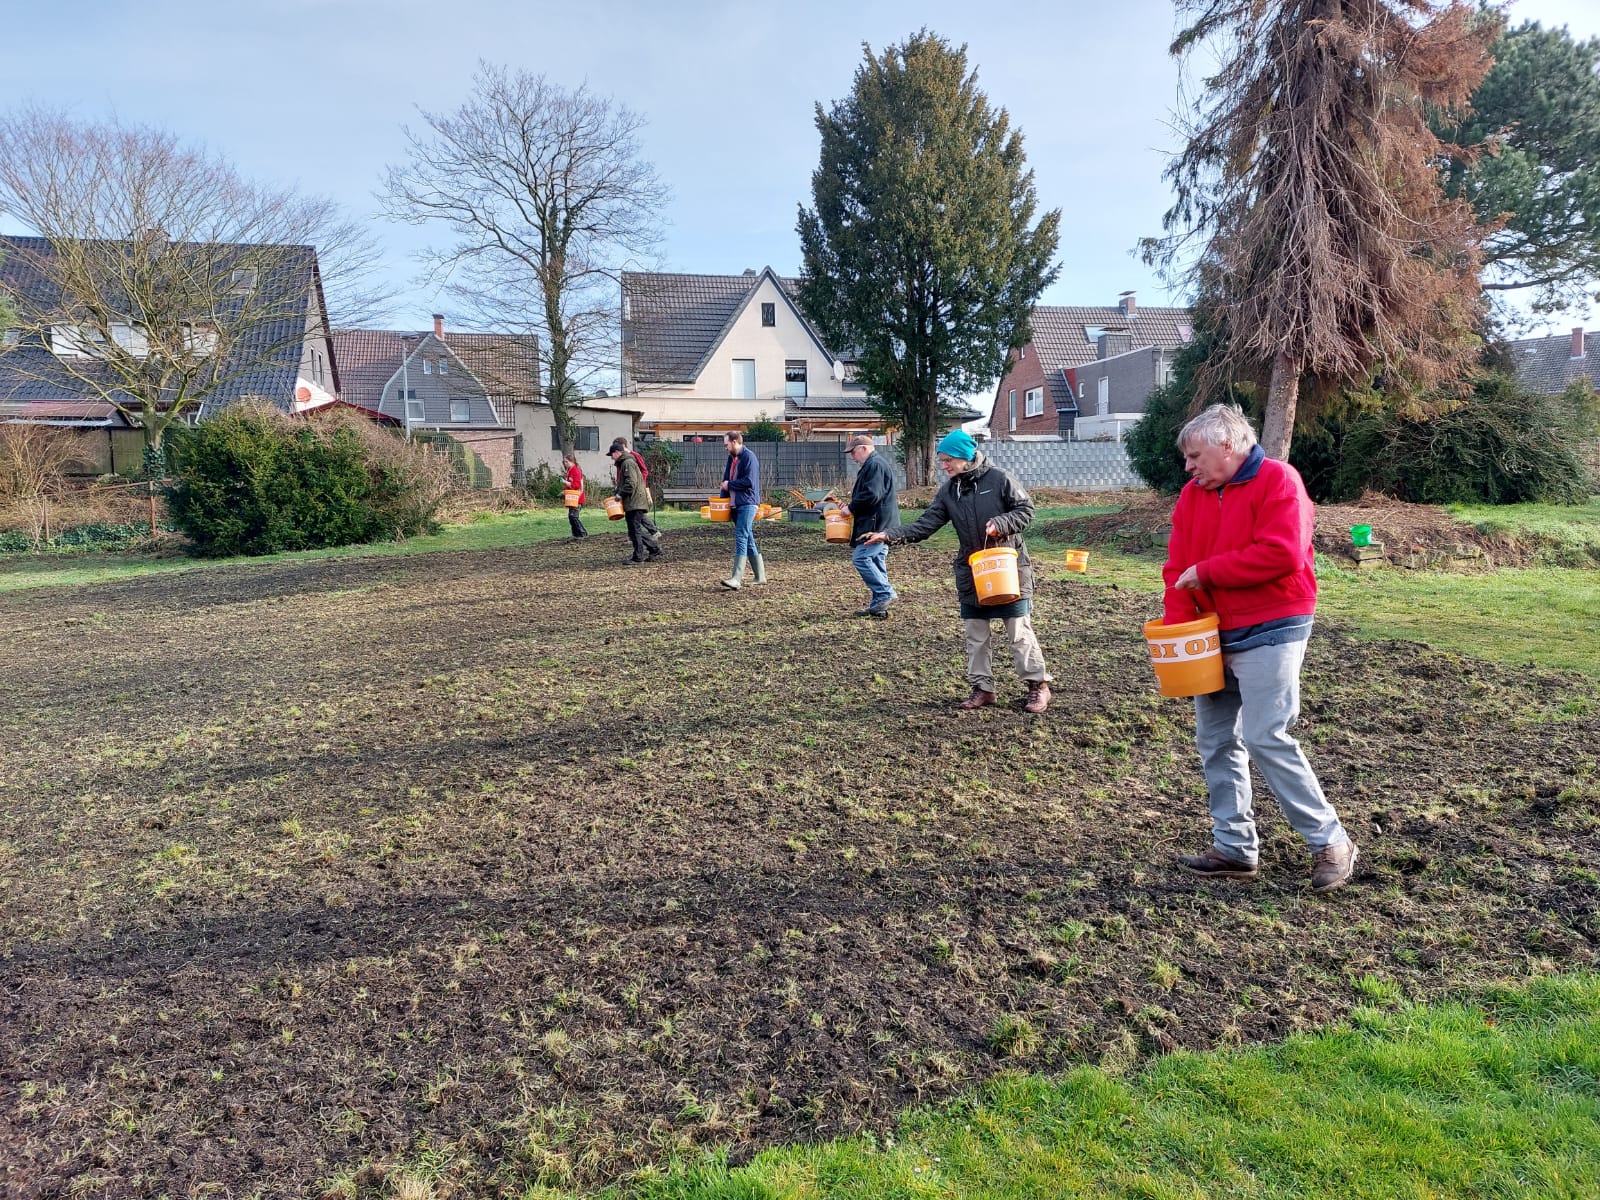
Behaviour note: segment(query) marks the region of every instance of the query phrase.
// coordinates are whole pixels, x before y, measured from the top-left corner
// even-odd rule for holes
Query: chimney
[[[1580,326],[1572,328],[1571,339],[1571,350],[1570,357],[1575,360],[1585,358],[1585,334],[1584,327]]]
[[[444,336],[444,319],[441,313],[432,314],[434,336],[440,338]]]
[[[1136,312],[1136,300],[1134,291],[1125,291],[1119,295],[1118,305],[1125,317],[1132,318]]]

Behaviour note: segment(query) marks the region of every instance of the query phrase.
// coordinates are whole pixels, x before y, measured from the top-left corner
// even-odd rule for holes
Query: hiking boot
[[[1227,855],[1214,845],[1196,855],[1179,855],[1176,861],[1179,866],[1191,872],[1204,877],[1251,879],[1257,878],[1258,869],[1255,864],[1238,860]]]
[[[997,698],[995,693],[976,687],[974,687],[970,695],[964,700],[958,703],[955,707],[960,710],[975,710],[995,703]]]
[[[1046,711],[1052,695],[1048,682],[1042,681],[1028,683],[1029,693],[1024,704],[1024,711],[1031,714],[1039,714]]]
[[[1313,854],[1311,881],[1312,890],[1319,893],[1334,890],[1344,885],[1351,877],[1359,854],[1356,845],[1348,839],[1342,842],[1325,848]]]

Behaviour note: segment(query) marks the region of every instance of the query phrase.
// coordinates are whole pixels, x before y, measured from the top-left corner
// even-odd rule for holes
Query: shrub
[[[1586,503],[1592,483],[1578,447],[1595,420],[1592,403],[1580,395],[1544,396],[1520,390],[1511,374],[1485,370],[1478,375],[1468,402],[1432,419],[1414,420],[1389,411],[1355,417],[1343,432],[1333,490],[1340,495],[1353,495],[1370,488],[1413,502],[1433,504],[1539,502],[1561,504]]]
[[[749,442],[784,442],[787,437],[787,431],[783,426],[768,419],[763,412],[756,421],[748,423],[744,432],[744,441]]]
[[[670,444],[659,440],[653,440],[642,444],[640,452],[649,469],[648,486],[655,501],[659,503],[665,489],[672,479],[674,472],[683,461],[683,455]]]
[[[172,453],[177,480],[167,497],[172,523],[192,540],[194,553],[210,556],[267,554],[279,551],[351,544],[427,531],[448,484],[437,459],[354,415],[341,413],[315,420],[292,419],[268,405],[240,404],[203,423]]]

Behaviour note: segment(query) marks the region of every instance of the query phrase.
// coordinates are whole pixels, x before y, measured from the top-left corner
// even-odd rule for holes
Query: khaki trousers
[[[1010,647],[1018,676],[1026,682],[1038,682],[1051,680],[1029,616],[1002,619],[1006,638]],[[995,689],[992,672],[993,644],[993,619],[963,619],[965,637],[968,681],[971,686],[993,693]]]

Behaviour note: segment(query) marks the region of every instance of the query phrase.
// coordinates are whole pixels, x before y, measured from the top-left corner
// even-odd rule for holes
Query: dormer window
[[[1092,345],[1097,343],[1099,339],[1105,332],[1104,327],[1096,325],[1087,325],[1083,327],[1085,336],[1088,342]]]
[[[229,284],[229,293],[236,295],[247,295],[254,289],[258,272],[254,269],[238,269],[231,272]]]

